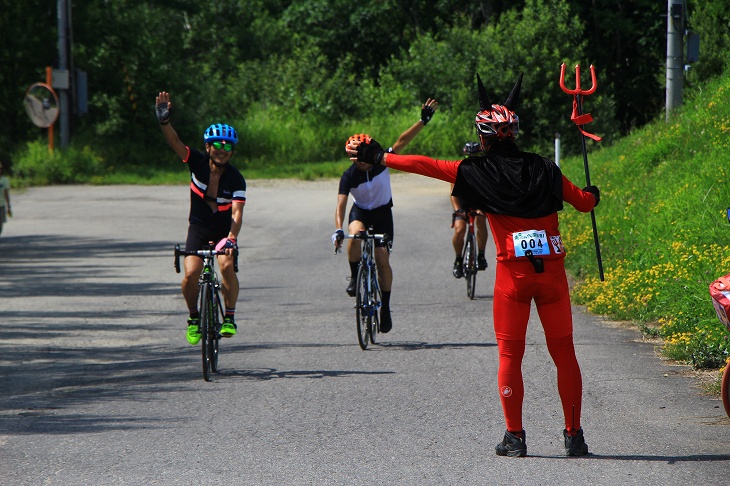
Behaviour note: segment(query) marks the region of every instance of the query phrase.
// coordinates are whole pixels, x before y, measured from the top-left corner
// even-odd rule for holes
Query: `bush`
[[[83,183],[92,182],[107,172],[102,157],[94,152],[90,147],[86,146],[81,148],[71,147],[67,149],[50,152],[46,144],[38,141],[28,143],[25,149],[15,155],[14,174],[18,185],[38,185]]]

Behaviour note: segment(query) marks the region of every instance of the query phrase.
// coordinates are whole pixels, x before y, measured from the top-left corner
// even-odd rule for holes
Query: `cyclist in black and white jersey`
[[[226,253],[218,258],[222,281],[221,286],[225,308],[225,314],[220,333],[224,338],[236,335],[237,329],[234,318],[239,289],[239,284],[234,267],[234,253],[237,248],[237,239],[241,228],[243,207],[246,201],[246,182],[241,173],[229,163],[233,155],[238,136],[234,128],[226,124],[213,124],[204,131],[205,153],[185,145],[170,124],[171,105],[169,94],[161,91],[156,98],[156,113],[166,141],[170,147],[187,166],[191,173],[189,226],[185,250],[190,251],[200,250],[211,241],[217,242],[215,249]],[[196,345],[201,339],[198,299],[198,280],[203,268],[203,259],[197,256],[186,256],[184,262],[185,275],[182,282],[182,292],[189,311],[186,336],[190,345]]]
[[[344,172],[340,180],[335,217],[336,230],[332,237],[332,241],[336,248],[340,247],[344,236],[343,225],[349,194],[353,195],[353,204],[350,211],[348,223],[348,234],[355,234],[372,226],[375,233],[389,235],[389,241],[376,243],[375,257],[382,297],[382,304],[380,318],[380,332],[387,333],[392,329],[392,321],[390,313],[390,300],[392,280],[392,271],[389,261],[389,249],[392,243],[394,233],[392,211],[393,204],[389,172],[385,166],[374,166],[359,162],[355,158],[352,165]],[[421,119],[403,133],[388,151],[397,154],[417,135],[433,116],[438,107],[436,100],[429,99],[421,106]],[[351,275],[349,284],[346,290],[347,294],[354,297],[356,292],[356,281],[358,266],[361,256],[361,246],[359,242],[351,239],[348,243],[347,252]],[[346,143],[346,148],[353,141],[367,142],[370,138],[367,134],[357,134],[350,137]]]

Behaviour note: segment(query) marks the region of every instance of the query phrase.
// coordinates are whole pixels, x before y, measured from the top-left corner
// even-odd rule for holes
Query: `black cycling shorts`
[[[371,210],[364,210],[353,203],[349,216],[349,223],[356,221],[361,221],[367,230],[372,225],[374,234],[387,234],[389,238],[385,241],[377,241],[375,246],[382,247],[392,243],[394,237],[392,212],[391,207],[385,206]]]
[[[186,251],[194,251],[201,250],[212,241],[214,246],[221,240],[227,237],[229,233],[229,227],[228,229],[220,227],[216,228],[210,228],[191,223],[189,226],[188,231],[185,248]]]
[[[469,221],[468,211],[475,210],[467,200],[457,197],[456,199],[458,210],[455,210],[452,217],[453,219],[452,224],[456,221]]]

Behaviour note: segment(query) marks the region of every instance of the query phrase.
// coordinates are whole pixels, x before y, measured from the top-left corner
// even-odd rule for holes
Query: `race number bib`
[[[559,254],[563,254],[565,253],[565,249],[563,245],[562,240],[560,235],[556,236],[550,236],[550,243],[551,241],[553,252],[559,255]]]
[[[520,232],[513,233],[513,243],[516,257],[524,257],[527,250],[531,250],[534,256],[550,255],[550,250],[545,230],[529,230]]]

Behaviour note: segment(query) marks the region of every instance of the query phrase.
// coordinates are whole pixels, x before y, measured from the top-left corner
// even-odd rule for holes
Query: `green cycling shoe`
[[[193,346],[198,344],[201,339],[200,320],[199,318],[188,318],[187,323],[188,325],[186,335],[187,341]]]
[[[233,319],[229,317],[225,317],[221,326],[220,332],[221,336],[226,338],[234,336],[237,332],[237,327]]]

